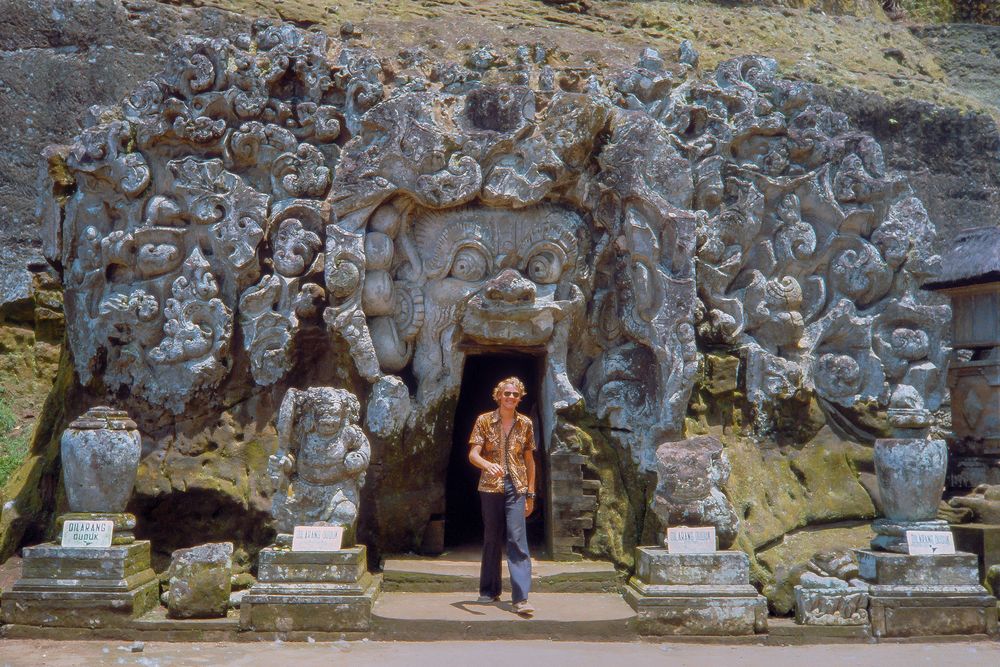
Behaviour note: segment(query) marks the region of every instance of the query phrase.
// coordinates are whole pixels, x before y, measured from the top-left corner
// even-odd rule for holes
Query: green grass
[[[27,424],[17,429],[17,420],[10,406],[4,396],[0,395],[0,487],[3,486],[24,460],[28,452],[31,429]]]

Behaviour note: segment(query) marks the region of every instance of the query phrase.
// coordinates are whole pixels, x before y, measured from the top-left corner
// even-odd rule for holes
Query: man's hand
[[[535,499],[527,496],[525,506],[525,518],[531,515],[534,509]]]
[[[503,468],[499,464],[493,463],[488,463],[486,469],[488,473],[496,477],[503,477]]]

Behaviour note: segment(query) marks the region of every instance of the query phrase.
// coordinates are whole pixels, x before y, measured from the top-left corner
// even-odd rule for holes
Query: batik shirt
[[[470,449],[477,445],[481,447],[481,456],[489,462],[498,464],[504,469],[504,477],[497,477],[483,470],[481,474],[478,490],[482,492],[503,493],[505,476],[509,474],[518,493],[524,493],[528,491],[527,473],[524,461],[525,451],[535,450],[533,425],[531,419],[519,413],[515,413],[515,420],[507,437],[502,431],[502,422],[498,409],[479,416],[474,424],[469,440]]]

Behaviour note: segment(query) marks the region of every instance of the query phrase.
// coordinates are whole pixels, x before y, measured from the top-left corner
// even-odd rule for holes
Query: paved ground
[[[139,653],[131,653],[127,644],[112,642],[60,642],[25,640],[0,640],[0,665],[14,667],[140,666],[144,667],[281,665],[299,667],[366,665],[370,667],[461,666],[487,667],[534,666],[609,667],[622,665],[668,667],[775,667],[786,665],[797,667],[965,667],[994,667],[1000,664],[999,642],[791,647],[730,646],[636,643],[564,643],[543,641],[406,643],[402,642],[337,642],[329,644],[248,643],[230,644],[183,644],[147,643]]]

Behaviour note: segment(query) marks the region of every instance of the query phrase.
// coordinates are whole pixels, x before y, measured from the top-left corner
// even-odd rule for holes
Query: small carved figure
[[[721,487],[729,478],[731,468],[719,440],[710,436],[701,436],[680,441],[663,443],[656,450],[658,484],[652,504],[652,508],[665,528],[669,526],[715,526],[720,550],[728,548],[735,540],[739,525],[739,520],[729,499],[723,494]]]
[[[352,541],[358,514],[359,492],[364,483],[370,456],[370,444],[359,426],[360,406],[358,399],[348,390],[329,387],[315,387],[305,390],[289,389],[281,405],[277,424],[279,444],[277,453],[269,458],[269,473],[276,489],[273,500],[272,513],[278,533],[291,533],[296,525],[314,525],[326,523],[343,526],[345,530],[345,546]]]

